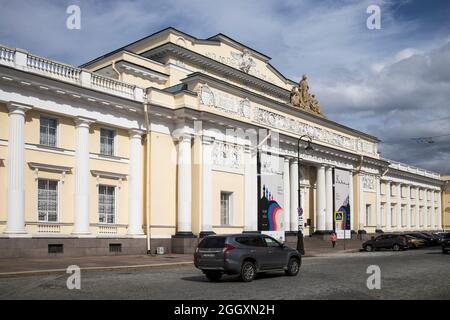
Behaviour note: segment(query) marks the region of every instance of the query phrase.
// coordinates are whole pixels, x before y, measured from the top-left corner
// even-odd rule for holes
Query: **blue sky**
[[[271,63],[288,77],[297,80],[303,72],[309,75],[311,90],[316,93],[325,113],[330,119],[377,136],[382,140],[380,147],[383,157],[408,163],[443,173],[450,172],[450,18],[450,1],[411,1],[335,1],[263,0],[217,1],[209,0],[121,1],[117,0],[101,1],[2,0],[0,15],[0,43],[13,47],[20,47],[34,53],[77,65],[166,27],[171,26],[200,38],[205,38],[221,32],[271,57]],[[81,30],[66,29],[66,7],[75,3],[81,7]],[[381,7],[381,30],[370,30],[366,28],[367,7],[373,3]],[[432,137],[433,143],[417,142],[411,138]]]

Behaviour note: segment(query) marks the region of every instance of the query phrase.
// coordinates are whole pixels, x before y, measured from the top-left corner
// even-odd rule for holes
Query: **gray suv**
[[[197,268],[203,271],[207,278],[213,281],[219,281],[223,274],[233,275],[238,273],[241,279],[246,282],[252,281],[258,272],[262,272],[276,270],[284,270],[287,275],[294,276],[298,274],[301,264],[301,256],[297,250],[288,247],[269,236],[257,233],[245,233],[243,234],[221,235],[211,235],[204,238],[199,244],[194,254],[194,263]]]

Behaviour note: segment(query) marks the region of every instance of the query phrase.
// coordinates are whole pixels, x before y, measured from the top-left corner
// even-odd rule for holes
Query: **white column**
[[[257,201],[260,201],[257,198],[257,176],[256,155],[256,151],[250,147],[246,147],[244,161],[245,161],[244,168],[245,200],[244,225],[244,231],[256,231],[258,227],[257,224]]]
[[[325,229],[328,231],[333,230],[333,210],[334,212],[333,203],[333,185],[332,168],[330,167],[326,167],[325,172],[326,195],[326,203],[325,224]]]
[[[435,194],[434,190],[431,190],[431,228],[434,229],[436,228],[436,218],[435,201]]]
[[[129,174],[129,214],[128,235],[143,235],[142,224],[143,211],[142,210],[142,196],[143,192],[142,181],[143,174],[142,173],[142,136],[143,132],[139,130],[130,130],[129,134],[130,136],[130,151]]]
[[[416,217],[415,222],[415,226],[414,224],[415,229],[419,229],[420,227],[420,212],[419,195],[419,188],[417,185],[415,189],[416,194],[415,198],[415,213]]]
[[[411,228],[411,214],[412,216],[411,209],[411,185],[407,185],[406,193],[407,201],[406,212],[407,218],[407,229],[410,230]]]
[[[402,187],[401,183],[398,183],[397,186],[397,198],[396,196],[397,204],[397,228],[399,231],[402,227],[402,220],[401,207],[402,209],[401,200],[401,191]]]
[[[192,188],[191,156],[191,135],[181,135],[178,139],[178,188],[177,198],[178,196],[177,210],[178,214],[177,219],[177,234],[191,235],[192,233],[191,215],[192,197]]]
[[[364,209],[364,201],[363,196],[364,198],[363,185],[363,174],[359,173],[358,193],[359,207],[359,230],[364,230],[365,221],[364,216],[365,216]]]
[[[76,161],[75,175],[74,218],[74,225],[73,234],[80,235],[90,235],[89,212],[89,126],[94,120],[80,117],[75,119],[76,127]]]
[[[442,207],[442,203],[441,194],[442,192],[443,191],[439,190],[437,195],[438,199],[438,209],[437,224],[437,228],[441,230],[442,230],[442,214],[443,216]]]
[[[283,173],[283,177],[284,199],[284,221],[285,231],[291,231],[290,227],[290,220],[291,222],[290,215],[290,171],[289,158],[285,157],[287,158],[284,158]]]
[[[290,231],[298,231],[298,211],[297,213],[298,205],[298,185],[299,181],[298,172],[298,163],[297,159],[291,160],[290,169],[290,186],[291,184],[290,191]]]
[[[428,190],[426,189],[424,189],[424,229],[427,229],[428,227],[428,194]]]
[[[376,228],[377,230],[381,230],[382,221],[381,210],[381,195],[380,190],[381,186],[380,183],[380,178],[378,175],[375,180],[376,186]]]
[[[391,230],[392,226],[391,204],[391,181],[386,181],[386,202],[385,206],[386,216],[386,229],[387,231]]]
[[[8,148],[8,160],[7,164],[8,168],[7,189],[7,224],[4,233],[9,234],[26,234],[25,225],[24,198],[25,191],[24,182],[24,169],[25,165],[24,154],[24,136],[25,114],[32,107],[15,103],[8,103],[9,115],[9,125]]]
[[[205,234],[213,233],[212,228],[212,197],[213,199],[212,190],[212,146],[214,139],[207,136],[202,136],[202,161],[201,166],[202,174],[201,176],[202,180],[201,187],[202,193],[201,197],[202,201],[201,210],[201,231]],[[251,193],[250,174],[248,167],[249,160],[248,155],[251,151],[246,149],[245,159],[244,188],[245,204],[244,219],[245,221],[244,226],[244,230],[248,231],[252,224],[247,222],[250,217],[250,211],[248,203],[251,200],[256,201],[256,199],[251,199],[250,196]]]
[[[317,169],[317,176],[316,199],[316,231],[325,231],[326,223],[325,219],[326,205],[326,186],[325,169],[325,165],[320,165]]]
[[[251,199],[257,199],[251,201],[251,215],[252,227],[251,231],[257,231],[258,229],[258,200],[259,202],[258,195],[258,180],[257,157],[257,152],[259,152],[255,149],[252,149],[250,160],[251,179],[250,183],[253,194],[251,195]]]
[[[349,197],[350,215],[350,229],[353,230],[354,230],[354,213],[355,209],[354,204],[354,199],[353,180],[353,172],[351,171],[348,173],[350,174],[349,185]]]

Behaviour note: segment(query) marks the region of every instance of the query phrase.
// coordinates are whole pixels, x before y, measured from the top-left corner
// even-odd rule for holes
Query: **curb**
[[[112,271],[116,270],[139,269],[151,268],[166,267],[177,266],[192,265],[194,262],[175,262],[171,263],[160,263],[156,264],[134,265],[113,266],[97,267],[80,267],[80,271]],[[5,278],[9,277],[22,276],[47,275],[58,273],[62,273],[66,274],[66,269],[48,269],[44,270],[32,270],[28,271],[6,272],[0,273],[0,278]]]

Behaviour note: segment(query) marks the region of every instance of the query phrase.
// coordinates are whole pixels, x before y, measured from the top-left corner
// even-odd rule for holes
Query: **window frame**
[[[55,223],[59,223],[60,221],[60,180],[45,178],[38,178],[37,181],[37,220],[35,220],[39,223],[48,223],[50,224]],[[39,181],[46,181],[48,186],[50,181],[51,182],[55,182],[56,184],[56,207],[55,214],[56,212],[56,217],[55,221],[49,221],[48,217],[49,215],[49,211],[47,208],[46,213],[46,219],[41,221],[40,217],[39,200],[40,202],[39,195]],[[43,189],[46,190],[51,190],[49,189]]]
[[[113,128],[107,127],[102,127],[100,128],[99,129],[99,137],[100,141],[99,148],[99,154],[103,156],[112,157],[116,156],[117,152],[117,130]],[[112,154],[104,153],[102,151],[102,131],[109,131],[113,133],[112,142]]]
[[[117,223],[118,216],[117,209],[117,186],[106,184],[98,184],[97,189],[97,206],[98,224],[103,225],[116,225]],[[100,189],[101,187],[112,188],[114,197],[113,206],[114,211],[113,212],[114,222],[108,222],[108,213],[104,213],[105,217],[105,221],[100,221],[101,212],[100,211],[100,194],[101,196]],[[106,195],[108,194],[103,194]]]
[[[50,115],[44,114],[40,114],[39,117],[39,144],[40,146],[58,148],[59,146],[59,120],[57,117]],[[41,123],[43,118],[49,120],[55,121],[55,144],[53,145],[48,144],[48,143],[41,143],[41,129],[42,125]],[[47,132],[47,142],[48,142],[48,130]]]
[[[233,218],[234,198],[234,193],[229,191],[221,191],[220,194],[220,216],[219,218],[220,226],[224,227],[233,225]],[[223,215],[222,208],[223,210],[222,201],[222,195],[227,195],[228,197],[228,219],[227,223],[223,223]]]

